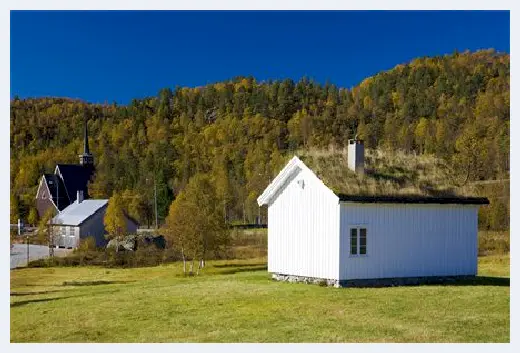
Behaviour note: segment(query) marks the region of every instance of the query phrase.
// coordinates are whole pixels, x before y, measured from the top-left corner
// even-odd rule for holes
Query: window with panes
[[[361,255],[367,255],[367,231],[366,227],[350,227],[350,255],[354,256]]]

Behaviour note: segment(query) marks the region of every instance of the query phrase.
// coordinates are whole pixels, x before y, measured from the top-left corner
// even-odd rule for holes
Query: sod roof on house
[[[429,156],[421,156],[407,155],[403,153],[390,153],[379,151],[365,150],[365,176],[360,176],[347,168],[347,151],[314,151],[298,153],[298,157],[333,191],[338,195],[341,201],[364,202],[413,203],[446,203],[487,204],[488,200],[484,198],[467,197],[467,193],[454,186],[449,171],[441,161]]]

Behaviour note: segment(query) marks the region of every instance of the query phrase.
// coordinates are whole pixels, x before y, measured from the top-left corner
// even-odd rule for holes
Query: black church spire
[[[80,164],[83,166],[93,166],[93,156],[90,152],[89,150],[88,135],[87,122],[87,118],[85,114],[84,127],[84,150],[83,154],[79,156],[80,160]]]
[[[88,155],[89,154],[90,154],[89,150],[88,137],[87,120],[85,117],[84,124],[84,154]]]

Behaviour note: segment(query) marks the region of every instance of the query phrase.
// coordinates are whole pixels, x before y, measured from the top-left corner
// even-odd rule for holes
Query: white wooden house
[[[268,269],[275,279],[312,281],[325,280],[331,285],[348,285],[360,280],[377,279],[413,278],[435,276],[464,276],[477,274],[477,257],[478,249],[477,234],[478,206],[489,202],[486,198],[466,197],[432,197],[405,195],[397,196],[343,194],[329,187],[295,155],[258,199],[258,205],[268,205]],[[359,169],[359,163],[352,163],[352,169]],[[353,145],[353,156],[357,155]]]

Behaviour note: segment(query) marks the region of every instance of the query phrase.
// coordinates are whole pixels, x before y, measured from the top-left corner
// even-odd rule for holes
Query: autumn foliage
[[[367,149],[398,150],[410,154],[431,155],[443,160],[457,181],[509,180],[510,66],[509,55],[487,50],[440,56],[419,58],[368,78],[353,88],[341,88],[329,83],[321,84],[307,78],[260,82],[251,77],[242,77],[197,88],[178,87],[162,89],[157,96],[132,100],[128,105],[108,104],[92,104],[65,98],[15,99],[11,101],[11,220],[28,218],[41,173],[53,171],[56,163],[75,163],[82,148],[82,126],[84,112],[89,116],[88,127],[97,175],[89,189],[93,197],[108,198],[115,192],[120,193],[123,206],[140,224],[152,224],[154,217],[154,179],[156,183],[159,222],[163,223],[173,200],[180,195],[192,177],[198,174],[214,175],[215,192],[222,203],[220,207],[227,222],[266,223],[266,209],[258,209],[255,199],[276,175],[286,159],[298,150],[341,149],[356,134],[365,140]],[[509,212],[509,198],[501,195],[489,206],[500,211],[494,219],[507,219],[502,215]]]
[[[199,261],[199,268],[204,267],[204,260],[208,258],[209,254],[223,250],[229,241],[229,234],[225,223],[221,200],[219,200],[211,178],[206,175],[198,174],[189,180],[186,187],[178,196],[171,206],[163,231],[167,238],[170,246],[180,250],[184,263],[184,270],[186,274],[186,262],[190,262],[190,273],[193,273],[193,261]]]

